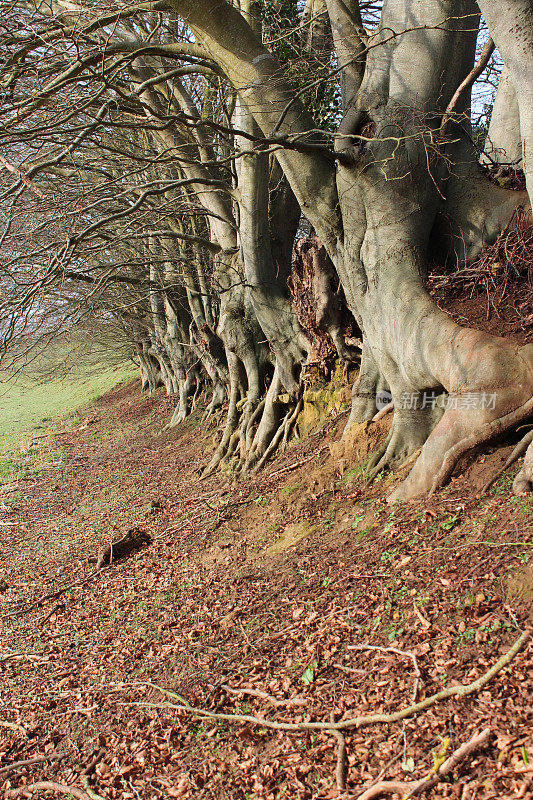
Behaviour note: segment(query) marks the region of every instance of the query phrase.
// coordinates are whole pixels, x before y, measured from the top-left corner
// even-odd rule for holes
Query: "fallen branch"
[[[23,767],[30,766],[34,764],[53,761],[56,760],[64,759],[67,755],[54,754],[47,756],[40,756],[18,761],[5,766],[0,766],[0,774],[14,771]]]
[[[19,788],[7,791],[7,797],[15,797],[29,791],[53,791],[62,794],[70,795],[75,797],[79,800],[92,800],[87,793],[77,788],[50,781],[42,781],[32,784],[25,785]]]
[[[155,689],[164,695],[179,701],[179,704],[170,702],[158,704],[145,702],[127,703],[123,705],[175,710],[187,713],[201,718],[216,719],[232,723],[244,723],[271,729],[290,732],[311,731],[322,731],[326,732],[359,729],[377,724],[391,724],[414,716],[441,701],[454,697],[466,697],[479,691],[504,669],[525,646],[531,637],[531,629],[522,633],[512,646],[487,672],[468,685],[457,684],[396,712],[354,717],[336,722],[304,722],[298,723],[278,722],[248,714],[230,714],[218,713],[191,706],[183,697],[154,683],[146,682],[145,685]]]
[[[339,791],[344,791],[346,788],[348,773],[348,761],[345,736],[339,731],[334,730],[331,732],[337,741],[336,781],[336,786]],[[334,715],[332,711],[330,715],[331,722],[334,722]]]
[[[356,800],[371,800],[382,795],[401,794],[404,800],[415,797],[432,788],[455,769],[458,764],[473,753],[486,746],[491,736],[490,728],[485,730],[473,736],[469,741],[462,745],[434,772],[428,777],[415,781],[382,781],[371,787],[358,796]]]

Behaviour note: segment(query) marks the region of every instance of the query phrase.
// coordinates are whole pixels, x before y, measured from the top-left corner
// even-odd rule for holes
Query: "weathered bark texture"
[[[493,163],[508,164],[519,166],[522,159],[522,140],[520,132],[519,110],[514,87],[508,68],[504,65],[500,78],[492,113],[485,148],[488,157],[482,156],[483,163]]]
[[[488,25],[492,37],[502,56],[514,87],[519,113],[522,144],[523,164],[530,201],[533,197],[533,104],[530,100],[533,96],[533,70],[531,66],[533,62],[533,5],[530,0],[479,0],[479,6]]]
[[[432,231],[446,199],[447,183],[455,165],[449,163],[462,133],[458,124],[440,140],[440,120],[457,88],[473,68],[479,12],[474,0],[388,0],[383,7],[379,46],[368,50],[363,80],[348,109],[340,129],[343,154],[335,172],[324,155],[285,150],[276,155],[306,215],[310,218],[335,264],[349,305],[364,334],[365,350],[350,423],[367,419],[374,414],[377,386],[389,387],[396,405],[392,431],[379,467],[401,460],[421,448],[421,454],[396,497],[407,498],[429,491],[444,459],[450,458],[467,435],[524,406],[533,391],[533,362],[531,348],[522,348],[476,331],[460,327],[435,305],[424,287]],[[228,76],[265,137],[275,130],[288,137],[298,133],[310,146],[320,143],[309,132],[313,127],[313,120],[283,79],[281,68],[237,12],[220,0],[175,0],[175,5]],[[511,26],[490,24],[496,3],[486,2],[486,18],[513,77],[513,60],[504,53]],[[354,21],[348,21],[342,45],[355,60],[360,59],[360,40],[354,34]],[[524,89],[515,86],[528,162],[527,129]],[[464,395],[476,393],[480,399],[475,409],[463,402]],[[341,26],[339,5],[329,4],[337,27]],[[469,156],[469,170],[475,169],[474,153],[463,147],[460,152]],[[489,393],[496,395],[494,408],[480,400]],[[529,45],[529,31],[518,34],[525,51]],[[458,112],[469,107],[468,97],[462,97]],[[429,398],[443,397],[443,409]],[[527,5],[516,0],[512,8]]]

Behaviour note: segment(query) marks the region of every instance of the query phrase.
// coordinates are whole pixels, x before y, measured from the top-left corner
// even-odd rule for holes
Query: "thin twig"
[[[468,75],[464,79],[459,86],[452,97],[446,109],[442,119],[440,131],[444,133],[448,123],[461,97],[473,84],[481,74],[487,65],[491,56],[494,51],[495,47],[493,40],[489,37],[481,53],[478,61]]]
[[[371,800],[382,795],[401,794],[404,800],[415,797],[432,788],[444,778],[451,773],[460,762],[473,753],[486,746],[492,735],[490,729],[486,729],[475,735],[467,742],[462,745],[434,772],[428,777],[415,781],[384,781],[377,783],[358,796],[356,800]]]
[[[32,784],[25,785],[16,789],[10,790],[7,791],[7,797],[15,797],[28,791],[54,791],[62,794],[71,795],[81,800],[92,800],[87,793],[75,787],[65,785],[50,781],[42,781]]]
[[[415,654],[410,651],[406,651],[393,647],[386,647],[375,645],[361,644],[353,646],[353,649],[360,650],[365,650],[394,653],[403,656],[410,658],[412,660],[415,673],[415,680],[413,690],[413,697],[412,695],[413,702],[416,702],[418,692],[422,677]]]
[[[26,766],[30,766],[34,764],[63,759],[67,756],[64,754],[52,754],[48,756],[39,756],[19,761],[17,761],[5,766],[0,766],[0,774],[16,770]]]
[[[279,700],[260,690],[243,688],[233,688],[226,684],[221,684],[221,688],[228,693],[236,695],[245,695],[257,697],[265,700],[275,707],[298,706],[303,706],[307,705],[306,699],[294,700],[289,699]]]
[[[487,672],[471,683],[466,685],[460,684],[452,686],[398,711],[350,718],[335,723],[327,722],[304,722],[298,723],[278,722],[247,714],[230,714],[218,713],[191,706],[179,695],[156,684],[149,682],[143,684],[159,691],[164,695],[180,701],[179,704],[170,702],[158,704],[144,702],[126,703],[122,705],[176,710],[203,718],[223,720],[232,723],[245,723],[275,730],[280,730],[289,732],[346,730],[359,729],[378,724],[391,724],[416,715],[441,701],[454,697],[465,697],[478,692],[506,667],[531,639],[531,629],[524,631],[511,647]]]

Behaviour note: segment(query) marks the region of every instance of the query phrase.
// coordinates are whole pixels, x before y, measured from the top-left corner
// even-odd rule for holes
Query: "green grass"
[[[134,379],[138,373],[136,368],[131,362],[124,365],[100,368],[92,366],[57,379],[41,381],[22,375],[13,382],[0,372],[0,453],[12,449],[39,430],[43,431],[47,423],[78,410],[99,397],[122,381]]]

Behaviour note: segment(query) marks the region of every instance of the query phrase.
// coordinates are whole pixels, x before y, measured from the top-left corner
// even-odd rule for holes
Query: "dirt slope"
[[[221,713],[237,713],[296,723],[396,711],[451,685],[473,682],[504,654],[528,624],[527,564],[532,546],[533,501],[509,494],[515,467],[484,498],[475,494],[509,453],[512,443],[481,455],[431,501],[389,508],[382,498],[395,478],[384,476],[370,487],[361,482],[359,459],[378,445],[390,422],[362,431],[347,454],[329,446],[339,438],[346,416],[333,416],[322,430],[293,446],[258,476],[234,485],[221,475],[200,482],[197,475],[213,445],[214,425],[202,421],[200,409],[177,431],[162,431],[172,403],[164,395],[140,396],[137,383],[110,391],[82,418],[70,420],[65,433],[38,441],[19,457],[25,480],[0,492],[0,576],[8,586],[0,595],[0,784],[5,796],[58,797],[70,787],[75,797],[267,799],[357,797],[377,778],[409,780],[425,777],[436,763],[484,728],[491,729],[489,745],[466,760],[430,796],[482,800],[533,796],[533,651],[528,645],[479,693],[438,703],[414,718],[347,732],[348,780],[345,793],[336,788],[338,739],[330,733],[273,731],[263,726],[205,719],[164,707],[168,699],[154,685],[173,691],[191,705]],[[97,549],[135,527],[152,535],[153,543],[93,575]],[[23,789],[42,780],[57,782],[56,788]],[[13,763],[35,758],[39,762],[11,769]]]

